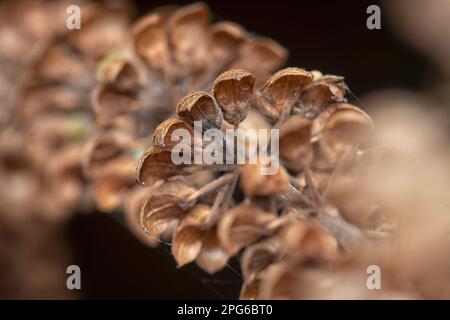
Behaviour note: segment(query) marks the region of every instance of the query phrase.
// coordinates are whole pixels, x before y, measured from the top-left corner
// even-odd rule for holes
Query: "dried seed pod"
[[[278,237],[283,244],[283,250],[287,253],[295,251],[304,258],[313,259],[321,259],[330,261],[337,258],[339,250],[337,241],[333,237],[317,226],[308,221],[302,220],[284,226],[278,234]]]
[[[140,210],[144,201],[145,201],[148,191],[144,189],[138,188],[134,188],[131,192],[127,193],[124,208],[125,219],[127,224],[135,236],[145,244],[151,247],[156,247],[158,244],[157,238],[149,235],[145,233],[140,224],[139,217]]]
[[[220,242],[217,236],[217,231],[214,226],[206,231],[203,242],[203,246],[201,251],[196,260],[196,264],[201,268],[207,272],[212,274],[224,268],[228,261],[229,255],[226,250],[222,247]]]
[[[220,22],[211,26],[208,31],[209,33],[209,44],[210,50],[214,63],[218,63],[222,65],[227,65],[237,57],[241,45],[245,40],[247,36],[247,32],[240,26],[231,22]]]
[[[137,89],[144,81],[142,73],[139,70],[139,66],[135,63],[130,60],[124,58],[116,55],[106,57],[101,61],[97,72],[100,79],[105,82],[114,84],[118,89],[126,91],[132,91]]]
[[[136,172],[136,178],[138,183],[142,185],[149,185],[153,182],[155,178],[168,178],[176,175],[193,173],[197,170],[201,170],[201,166],[197,166],[186,164],[175,164],[172,160],[172,154],[171,150],[163,150],[152,147],[146,151],[140,159],[137,165]]]
[[[218,237],[223,247],[228,251],[230,255],[233,255],[242,248],[254,242],[263,236],[267,235],[269,231],[268,224],[273,221],[277,216],[273,213],[264,211],[254,204],[248,203],[243,203],[226,212],[220,220],[218,226]]]
[[[73,208],[79,200],[83,189],[83,180],[79,156],[81,149],[81,144],[74,144],[72,145],[66,146],[57,153],[50,157],[48,166],[46,169],[46,176],[49,178],[52,192],[56,199],[63,208]]]
[[[172,221],[177,220],[184,214],[187,212],[187,208],[182,207],[181,204],[195,190],[187,180],[179,178],[177,179],[169,180],[163,183],[158,183],[157,187],[148,196],[141,209],[140,216],[140,222],[146,233],[156,236],[162,234],[167,228]]]
[[[235,68],[240,68],[248,71],[254,74],[259,78],[259,76],[269,74],[281,67],[286,62],[288,54],[287,50],[273,40],[266,38],[260,37],[251,39],[243,43],[240,49],[239,56],[236,62],[230,67]]]
[[[50,46],[45,53],[42,59],[36,64],[36,71],[34,76],[40,80],[40,82],[54,83],[59,81],[85,88],[87,88],[94,83],[94,79],[91,70],[85,61],[79,56],[73,54],[69,48],[63,44],[57,43]]]
[[[277,119],[289,115],[300,94],[304,88],[312,82],[313,76],[311,73],[299,68],[287,68],[277,72],[269,78],[262,88],[261,97],[261,103],[262,111],[264,112],[270,117]]]
[[[206,205],[198,205],[193,207],[187,216],[183,218],[175,232],[172,245],[172,253],[177,263],[178,267],[180,267],[195,260],[200,253],[203,246],[203,238],[206,231],[204,228],[211,218],[211,208]]]
[[[251,280],[255,278],[255,276],[270,265],[274,263],[281,257],[282,252],[282,244],[277,237],[272,237],[265,240],[261,241],[246,248],[242,256],[241,263],[241,268],[245,279]]]
[[[322,113],[313,123],[313,133],[322,133],[323,141],[333,154],[338,155],[346,152],[350,149],[359,144],[367,138],[368,134],[374,127],[373,121],[371,119],[364,111],[352,105],[340,103],[342,104],[334,104],[329,107],[327,111]]]
[[[135,170],[135,164],[134,160],[128,157],[124,156],[109,163],[98,172],[96,174],[94,181],[94,194],[97,205],[100,210],[104,212],[111,212],[117,209],[122,203],[127,191],[134,186],[135,182],[132,178],[132,175]]]
[[[167,148],[171,149],[174,145],[178,143],[172,136],[173,132],[178,129],[182,129],[187,131],[193,139],[194,132],[192,127],[186,122],[178,118],[172,117],[161,123],[155,130],[153,134],[153,146],[159,148]]]
[[[145,16],[136,22],[133,27],[134,48],[137,54],[142,57],[152,69],[159,70],[163,69],[167,65],[167,61],[169,54],[169,47],[165,29],[166,20],[163,14],[159,13],[155,13]]]
[[[285,169],[281,165],[271,174],[264,174],[262,169],[267,169],[272,166],[274,166],[273,160],[266,159],[270,161],[263,164],[259,158],[257,164],[246,164],[242,169],[240,180],[240,185],[246,196],[250,197],[261,196],[272,196],[284,191],[288,190],[289,177]]]
[[[202,68],[207,57],[207,49],[205,41],[200,41],[198,40],[206,38],[206,30],[210,20],[208,7],[202,3],[195,3],[176,10],[170,18],[168,24],[170,42],[173,49],[174,58],[184,67],[193,70]]]
[[[345,91],[346,93],[345,87],[342,82],[343,78],[339,77],[330,79],[329,76],[325,76],[314,82],[305,88],[295,107],[294,111],[298,114],[311,118],[315,117],[326,108],[329,104],[344,101]]]
[[[192,126],[194,125],[194,121],[201,121],[204,130],[215,128],[219,129],[222,127],[223,117],[222,112],[212,96],[203,91],[198,91],[188,95],[181,99],[177,106],[177,115],[181,118],[186,121]]]
[[[108,117],[113,117],[136,109],[138,105],[138,98],[135,92],[131,91],[121,91],[116,87],[112,85],[108,84],[101,84],[94,89],[91,100],[94,111],[99,114],[104,115]]]
[[[114,161],[125,153],[127,149],[131,144],[132,137],[122,132],[114,130],[109,130],[107,131],[101,132],[93,136],[88,140],[83,149],[83,154],[87,155],[83,159],[83,171],[89,176],[95,176],[95,173],[99,172],[103,167],[107,166],[109,162]]]
[[[256,79],[252,74],[240,69],[236,69],[234,70],[230,70],[223,73],[216,79],[213,85],[213,93],[216,100],[222,110],[224,118],[228,122],[237,126],[240,122],[244,120],[248,112],[249,105],[252,95]]]
[[[280,155],[288,167],[298,170],[302,169],[306,165],[310,164],[313,158],[313,150],[311,142],[311,131],[312,123],[309,119],[299,116],[292,116],[280,125],[279,131],[279,141]]]

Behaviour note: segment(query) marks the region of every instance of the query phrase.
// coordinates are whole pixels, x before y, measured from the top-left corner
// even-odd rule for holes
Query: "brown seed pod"
[[[173,238],[172,249],[172,253],[177,263],[178,267],[180,267],[195,260],[202,250],[203,244],[203,240],[206,230],[206,226],[211,218],[211,208],[206,205],[198,205],[193,207],[187,216],[183,218],[176,230]]]
[[[128,59],[118,56],[113,55],[112,57],[106,57],[100,64],[99,69],[97,73],[101,80],[105,82],[114,84],[118,89],[126,91],[132,91],[137,89],[144,81],[142,73],[136,63]]]
[[[135,164],[134,160],[128,157],[124,156],[109,163],[96,173],[93,186],[95,199],[99,209],[104,212],[111,212],[117,209],[122,203],[127,191],[135,184],[135,180],[130,177],[135,170]]]
[[[113,130],[109,130],[107,131],[101,132],[94,135],[88,140],[83,149],[83,154],[87,155],[83,159],[83,169],[86,175],[93,176],[109,163],[124,155],[126,153],[126,149],[131,146],[132,142],[131,141],[132,137],[119,131]]]
[[[164,182],[158,182],[142,206],[140,214],[140,222],[146,233],[157,236],[163,233],[172,221],[180,219],[183,214],[187,213],[187,208],[183,208],[181,204],[186,197],[195,191],[195,190],[187,180],[179,178],[171,180]]]
[[[270,164],[264,164],[260,161],[256,164],[250,164],[244,165],[241,172],[240,185],[245,194],[250,197],[261,196],[272,196],[284,191],[288,190],[288,183],[289,181],[287,172],[281,165],[274,174],[264,174],[262,170],[264,168],[268,169],[269,165],[274,165],[272,161]]]
[[[138,105],[138,99],[135,92],[131,91],[122,91],[113,85],[104,83],[100,85],[95,88],[92,94],[91,100],[93,108],[95,112],[109,117],[113,117],[136,109]]]
[[[227,65],[234,60],[235,60],[239,53],[239,49],[241,45],[245,40],[247,36],[247,32],[240,26],[231,22],[220,22],[211,26],[208,31],[209,33],[210,52],[213,57],[213,61],[222,65]]]
[[[261,106],[263,111],[270,117],[277,119],[289,115],[294,105],[303,89],[312,82],[313,76],[311,73],[299,68],[287,68],[277,72],[269,78],[262,88],[261,97]]]
[[[208,7],[203,3],[194,3],[194,4],[183,7],[176,11],[170,18],[168,24],[169,34],[169,38],[173,51],[174,57],[179,64],[185,68],[196,70],[195,69],[202,68],[207,52],[206,41],[198,41],[199,39],[206,38],[206,30],[210,20]]]
[[[126,198],[124,208],[125,219],[127,224],[135,236],[142,242],[150,247],[155,247],[158,245],[158,241],[156,237],[153,237],[145,233],[140,223],[139,216],[140,210],[148,192],[148,190],[143,189],[139,188],[135,188],[126,194]]]
[[[225,213],[219,222],[218,227],[218,236],[223,247],[228,251],[230,255],[233,255],[242,248],[254,242],[269,232],[268,224],[276,218],[275,214],[271,212],[266,212],[256,206],[249,203],[244,203],[233,208]]]
[[[198,91],[188,95],[181,99],[177,106],[177,115],[192,126],[194,125],[194,121],[200,121],[204,130],[215,128],[219,129],[222,127],[223,117],[222,112],[212,96],[203,91]]]
[[[186,164],[187,165],[182,164],[178,165],[172,161],[172,154],[171,150],[166,150],[152,147],[146,151],[140,159],[137,165],[136,172],[137,172],[136,177],[138,183],[142,185],[150,185],[157,178],[168,178],[179,174],[183,172],[186,174],[192,173],[197,170],[201,170],[201,166],[197,166]]]
[[[165,17],[160,13],[153,13],[153,14],[146,16],[135,22],[133,29],[134,47],[137,54],[144,59],[151,68],[159,71],[167,65],[167,59],[169,51],[167,37],[166,39],[165,22]]]
[[[220,242],[217,236],[217,231],[214,226],[206,231],[203,242],[203,246],[201,251],[196,260],[196,264],[201,268],[207,272],[212,274],[224,268],[228,261],[229,255],[226,250],[222,247]]]
[[[242,256],[241,262],[241,266],[242,272],[246,280],[253,280],[256,276],[259,273],[278,260],[283,252],[282,247],[282,243],[278,237],[271,237],[250,246],[245,250]]]
[[[329,104],[343,101],[346,90],[340,79],[344,79],[339,77],[337,79],[331,78],[331,79],[323,77],[306,87],[302,93],[300,98],[297,103],[294,110],[295,113],[311,118],[315,117],[326,108]]]
[[[317,133],[321,135],[324,148],[328,148],[333,155],[338,156],[361,143],[367,138],[369,133],[373,130],[374,124],[370,117],[362,110],[352,105],[344,103],[339,104],[333,104],[317,118],[315,120],[313,124],[313,135]]]
[[[230,70],[223,73],[215,80],[212,91],[217,102],[221,108],[223,113],[224,119],[230,123],[236,126],[242,121],[244,120],[247,115],[251,98],[256,80],[254,76],[248,72],[240,69],[236,69],[234,70]]]
[[[161,123],[155,130],[153,134],[153,146],[159,148],[164,149],[162,148],[167,148],[171,149],[174,145],[179,142],[172,137],[173,132],[178,129],[182,129],[188,131],[192,138],[194,134],[193,128],[186,122],[178,118],[172,117]]]
[[[281,124],[279,128],[279,141],[280,155],[287,166],[294,169],[299,170],[304,168],[304,166],[310,164],[313,158],[313,150],[311,142],[311,134],[312,122],[308,119],[297,115],[291,117]]]
[[[281,67],[286,62],[288,54],[286,49],[276,42],[268,38],[258,37],[245,42],[241,47],[237,61],[232,64],[231,68],[240,68],[246,70],[259,77],[266,74],[269,74]]]

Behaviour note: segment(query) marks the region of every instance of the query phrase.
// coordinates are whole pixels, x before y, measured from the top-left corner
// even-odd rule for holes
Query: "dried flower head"
[[[373,127],[372,121],[362,110],[347,103],[344,97],[345,91],[342,77],[324,76],[298,68],[286,68],[262,81],[248,71],[234,68],[219,75],[211,88],[212,94],[205,91],[195,91],[182,98],[178,104],[176,115],[161,123],[153,134],[153,143],[139,160],[136,176],[139,183],[153,188],[140,212],[142,226],[147,233],[156,236],[171,228],[164,236],[173,241],[172,252],[179,267],[194,261],[206,271],[212,273],[224,267],[230,257],[245,249],[242,261],[245,280],[242,297],[273,297],[268,281],[276,281],[267,272],[279,264],[298,264],[302,260],[337,264],[344,252],[350,252],[366,241],[365,231],[345,219],[346,215],[336,203],[331,202],[337,176],[351,176],[359,147]],[[196,163],[174,164],[171,155],[177,146],[173,134],[175,128],[183,128],[192,133],[194,121],[200,121],[204,131],[213,128],[221,133],[217,138],[225,150],[221,157],[238,152],[226,137],[226,130],[241,131],[258,128],[271,128],[279,130],[280,157],[281,165],[272,175],[263,175],[261,169],[270,165],[272,156],[257,157],[247,154],[250,163]],[[209,146],[205,143],[197,145],[190,139],[182,152],[204,151]],[[197,180],[200,172],[208,172],[207,182]],[[322,86],[332,89],[311,93]]]
[[[125,170],[106,175],[107,168],[121,167],[121,161],[136,162],[140,158],[137,181],[149,187],[159,179],[177,175],[181,170],[189,174],[199,170],[194,166],[175,166],[170,159],[170,153],[174,143],[171,138],[173,131],[183,128],[193,133],[194,121],[202,121],[204,129],[220,127],[225,120],[236,125],[246,118],[256,79],[252,73],[239,69],[223,74],[213,83],[214,79],[229,67],[244,68],[258,75],[262,81],[272,72],[285,64],[288,52],[275,41],[251,34],[235,23],[224,21],[212,23],[209,8],[203,3],[195,3],[187,6],[158,8],[137,20],[130,29],[130,47],[121,51],[112,51],[103,57],[98,67],[97,76],[99,82],[92,92],[91,98],[96,132],[90,135],[84,153],[83,168],[93,185],[98,207],[103,211],[127,210],[129,199],[143,199],[141,189],[129,181],[136,179],[134,174],[125,175]],[[158,233],[173,226],[155,218],[156,228],[151,223],[146,227],[148,232]],[[159,200],[146,201],[147,205],[141,216],[146,221]],[[185,213],[187,209],[175,207],[169,210],[173,219]],[[148,197],[164,198],[167,194],[156,193]],[[200,186],[195,181],[186,191]],[[212,92],[201,91],[213,85]],[[175,194],[177,203],[182,195]],[[175,113],[177,117],[166,118]],[[169,211],[162,210],[161,216]],[[141,156],[151,143],[151,147]]]

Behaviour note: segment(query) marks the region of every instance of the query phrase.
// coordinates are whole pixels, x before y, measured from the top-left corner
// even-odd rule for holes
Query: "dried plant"
[[[241,298],[322,298],[321,282],[336,276],[336,286],[342,281],[360,279],[360,273],[351,271],[366,266],[365,254],[355,254],[373,245],[372,239],[388,238],[393,227],[385,211],[365,188],[371,182],[366,178],[373,162],[379,158],[379,149],[368,147],[368,137],[374,126],[369,116],[360,109],[345,100],[346,87],[342,78],[296,68],[288,68],[277,72],[260,85],[253,74],[240,69],[227,71],[216,79],[210,93],[201,90],[187,95],[178,103],[176,116],[161,123],[153,135],[153,143],[140,159],[137,170],[137,179],[140,184],[151,188],[139,214],[142,226],[149,235],[172,240],[172,252],[179,267],[194,261],[205,271],[213,273],[223,268],[229,259],[243,249],[242,270],[245,279]],[[192,132],[192,122],[201,120],[203,127],[223,130],[229,129],[262,128],[278,128],[280,133],[280,157],[283,164],[274,175],[262,175],[260,169],[262,163],[239,165],[207,165],[203,164],[175,165],[170,155],[174,146],[171,136],[176,128],[184,128]],[[392,284],[392,288],[378,297],[411,297]],[[353,292],[353,298],[377,298],[369,293],[362,281],[359,290]],[[317,291],[303,292],[303,280],[312,288]],[[224,148],[233,154],[233,148]]]
[[[1,287],[10,295],[5,297],[35,297],[50,298],[74,296],[65,289],[65,267],[69,264],[64,240],[61,234],[61,226],[76,210],[81,211],[92,202],[81,169],[81,149],[92,125],[88,112],[90,91],[95,81],[95,67],[101,55],[105,52],[121,46],[126,35],[130,10],[127,4],[92,3],[87,1],[76,1],[83,12],[82,19],[83,31],[71,32],[66,28],[67,8],[73,1],[23,1],[5,1],[0,4],[0,45],[2,49],[0,53],[0,174],[2,178],[0,182],[0,217],[2,221],[0,249],[1,269],[6,271],[0,277]],[[39,279],[32,279],[37,269],[40,274]]]
[[[139,157],[148,145],[149,139],[157,124],[169,117],[175,110],[176,102],[186,93],[209,86],[212,80],[221,72],[230,67],[244,67],[257,73],[262,79],[283,64],[288,56],[285,49],[272,40],[252,35],[235,23],[224,21],[211,24],[211,19],[208,7],[202,2],[182,7],[165,7],[156,9],[135,22],[131,29],[132,36],[131,46],[122,52],[114,51],[105,56],[98,68],[99,83],[92,93],[93,112],[97,129],[90,137],[84,151],[84,171],[92,182],[96,201],[100,210],[108,212],[120,209],[125,211],[128,221],[134,221],[140,206],[137,202],[143,199],[142,190],[135,185],[134,168]],[[141,238],[148,239],[140,228],[133,227]]]

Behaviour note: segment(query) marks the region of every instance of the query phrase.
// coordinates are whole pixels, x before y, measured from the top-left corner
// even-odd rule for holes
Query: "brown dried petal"
[[[181,222],[176,231],[173,239],[172,248],[172,253],[177,263],[178,267],[180,267],[195,260],[200,253],[203,245],[203,237],[205,233],[205,229],[202,228],[209,220],[211,216],[211,210],[209,206],[199,204],[195,206]]]
[[[169,23],[169,38],[172,46],[175,59],[183,66],[193,69],[204,67],[205,61],[207,56],[206,37],[206,30],[210,20],[208,7],[203,3],[194,3],[194,4],[182,7],[175,12],[170,18]]]
[[[193,126],[195,121],[202,121],[203,131],[212,128],[216,128],[220,129],[222,126],[223,117],[222,112],[212,96],[211,96],[206,92],[202,91],[198,91],[188,95],[181,99],[177,106],[177,115],[188,123]]]
[[[305,164],[309,164],[312,160],[313,152],[311,141],[311,132],[312,122],[306,118],[299,116],[292,116],[282,123],[279,129],[279,145],[281,157],[285,160],[288,167],[295,169],[301,169]]]
[[[195,191],[187,180],[179,178],[175,179],[169,180],[160,185],[151,192],[141,208],[140,217],[141,226],[143,227],[146,233],[157,236],[164,232],[171,222],[178,219],[186,212],[187,208],[183,208],[180,204],[192,193]]]
[[[285,116],[289,115],[293,106],[294,105],[303,89],[312,82],[313,76],[311,73],[299,68],[287,68],[279,71],[270,77],[264,85],[262,89],[261,105],[263,109],[262,109],[268,116],[278,118],[283,115]]]
[[[233,208],[225,213],[221,218],[218,225],[218,236],[223,247],[227,249],[230,255],[234,254],[242,248],[254,242],[268,233],[268,224],[277,217],[274,213],[264,211],[255,205],[245,203]]]
[[[284,191],[288,191],[288,175],[285,169],[279,164],[279,167],[276,173],[269,175],[262,174],[262,169],[265,167],[269,167],[269,165],[263,165],[260,161],[256,164],[247,164],[242,169],[240,179],[240,184],[245,194],[250,197],[259,196],[272,196]]]
[[[243,43],[240,49],[238,60],[233,64],[232,68],[241,68],[259,76],[260,75],[266,75],[271,73],[281,67],[286,62],[288,54],[286,49],[276,42],[270,39],[260,37],[262,38],[254,38]]]
[[[216,228],[210,228],[206,233],[204,237],[202,250],[196,260],[196,264],[201,268],[207,272],[212,274],[222,269],[227,263],[229,256],[225,249],[221,245],[219,240],[218,240]]]
[[[240,26],[234,23],[230,22],[220,22],[213,25],[209,28],[209,51],[213,58],[214,63],[220,63],[224,65],[227,65],[237,57],[239,50],[240,45],[242,44],[247,36],[246,31]]]
[[[256,80],[252,74],[246,71],[239,69],[233,69],[235,70],[230,70],[223,73],[215,80],[213,87],[213,94],[223,113],[224,119],[230,123],[236,125],[245,119],[248,112],[250,102]]]
[[[167,61],[169,54],[168,42],[165,30],[165,23],[166,23],[164,15],[159,13],[153,13],[140,19],[134,24],[133,29],[134,47],[139,56],[143,57],[150,67],[157,70],[163,69],[167,63]]]

